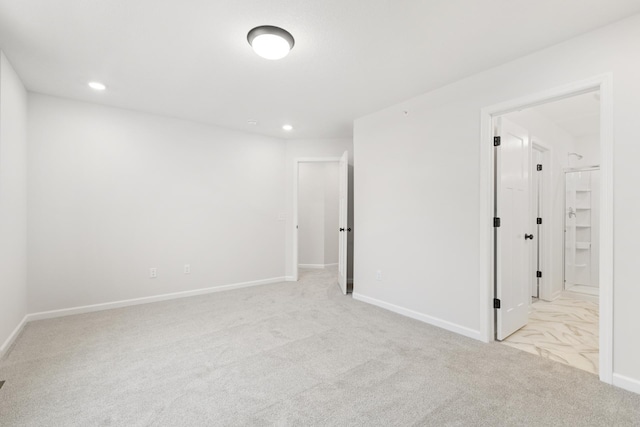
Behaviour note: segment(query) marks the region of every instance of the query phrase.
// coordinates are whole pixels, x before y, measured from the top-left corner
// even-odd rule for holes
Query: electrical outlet
[[[376,280],[381,281],[382,279],[382,274],[381,270],[377,270],[376,273]]]
[[[190,266],[189,264],[185,264],[184,267],[184,274],[190,274],[191,272]]]
[[[150,268],[149,271],[149,277],[152,278],[157,278],[157,269],[155,268]]]

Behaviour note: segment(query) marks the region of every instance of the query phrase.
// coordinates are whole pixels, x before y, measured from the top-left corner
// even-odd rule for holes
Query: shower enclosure
[[[565,249],[564,264],[564,290],[598,296],[599,280],[599,169],[595,167],[579,169],[565,169],[565,208],[564,245]]]

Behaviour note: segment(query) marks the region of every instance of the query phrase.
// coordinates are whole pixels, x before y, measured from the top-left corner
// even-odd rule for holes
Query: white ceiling
[[[581,95],[567,98],[531,108],[553,122],[559,127],[571,135],[575,138],[579,138],[598,134],[600,129],[600,99],[598,93],[592,92]]]
[[[30,91],[200,121],[272,136],[298,138],[351,136],[353,119],[454,81],[639,12],[640,0],[233,0],[0,0],[0,45]],[[289,56],[277,62],[265,60],[252,53],[245,36],[252,27],[265,24],[280,26],[291,32],[297,41]],[[103,93],[92,92],[85,84],[91,79],[105,82],[109,89]],[[296,128],[288,135],[280,127],[286,121]],[[246,123],[249,118],[260,122],[255,127]]]

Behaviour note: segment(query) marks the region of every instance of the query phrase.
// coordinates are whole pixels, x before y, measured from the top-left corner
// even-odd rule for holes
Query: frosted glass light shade
[[[247,40],[257,54],[265,59],[276,60],[285,57],[294,46],[294,40],[292,35],[285,30],[278,27],[270,26],[261,26],[253,29],[248,33]]]

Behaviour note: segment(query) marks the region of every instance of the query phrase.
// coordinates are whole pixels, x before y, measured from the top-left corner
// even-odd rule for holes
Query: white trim
[[[293,159],[294,164],[293,171],[293,218],[291,226],[292,226],[292,251],[293,281],[297,281],[299,277],[298,266],[298,189],[299,185],[298,181],[299,173],[299,167],[300,163],[334,162],[340,163],[340,157],[302,157]]]
[[[547,273],[543,273],[543,279],[540,288],[539,298],[548,301],[555,299],[553,296],[553,282],[551,279],[551,272],[554,266],[553,259],[553,230],[551,218],[553,218],[552,207],[552,187],[553,148],[544,141],[538,138],[534,135],[531,135],[532,149],[537,148],[541,153],[543,158],[542,183],[542,217],[547,219],[543,221],[542,230],[540,270]]]
[[[613,382],[613,249],[613,146],[613,97],[612,74],[608,73],[531,95],[482,108],[481,113],[480,160],[480,210],[479,214],[480,234],[480,245],[479,249],[481,290],[480,295],[480,336],[483,341],[488,342],[493,340],[494,333],[492,299],[493,301],[493,229],[492,224],[494,196],[493,191],[493,132],[492,121],[494,117],[524,108],[542,104],[596,90],[600,90],[600,103],[601,197],[600,292],[600,341],[599,345],[600,359],[599,371],[601,381],[608,383]]]
[[[335,263],[330,263],[332,264],[298,264],[299,269],[300,268],[319,269],[323,269],[329,267],[337,266],[339,264]]]
[[[5,341],[0,348],[0,360],[2,360],[14,343],[23,330],[25,326],[28,321],[27,316],[25,316]]]
[[[292,276],[285,276],[285,278],[284,278],[286,282],[293,282],[298,281]]]
[[[324,269],[326,265],[322,264],[298,264],[299,269],[300,268],[317,269]]]
[[[277,283],[285,281],[284,277],[273,278],[232,284],[181,292],[158,295],[98,304],[75,307],[29,314],[25,317],[27,322],[93,312],[125,307],[151,303],[201,295],[242,288]]]
[[[481,336],[480,331],[475,330],[447,321],[431,316],[427,315],[402,307],[383,301],[373,298],[354,292],[352,295],[353,299],[373,305],[377,306],[396,313],[452,332],[471,338],[478,340],[481,340]]]
[[[636,393],[640,394],[640,381],[638,380],[615,373],[612,376],[612,384],[617,387]]]

